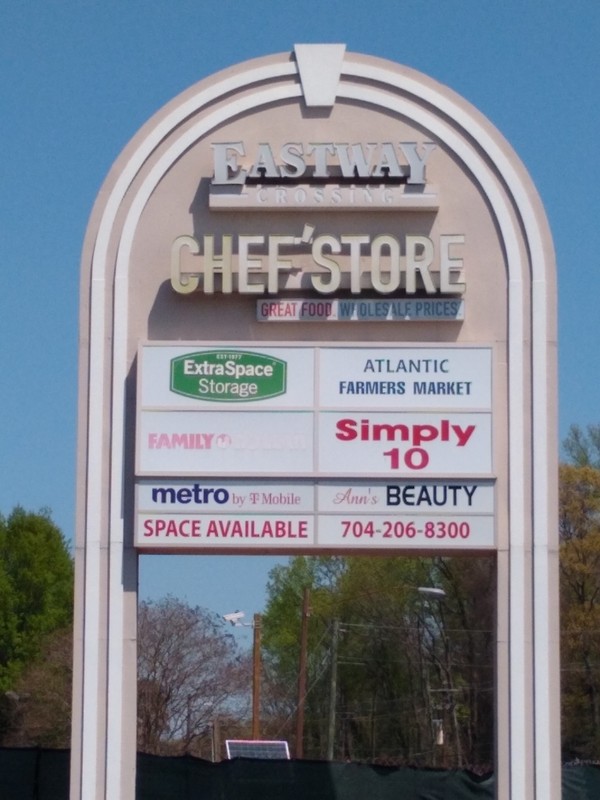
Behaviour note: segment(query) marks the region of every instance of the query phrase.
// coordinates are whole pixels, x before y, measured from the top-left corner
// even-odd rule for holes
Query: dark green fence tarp
[[[495,784],[493,776],[480,777],[466,771],[394,768],[348,763],[330,763],[318,761],[283,761],[236,759],[215,764],[191,757],[162,757],[139,754],[137,764],[137,800],[495,800]],[[0,800],[69,800],[69,752],[64,750],[18,749],[0,748]],[[600,800],[600,767],[593,765],[569,765],[562,768],[562,800]]]
[[[138,759],[138,800],[165,800],[172,798],[207,800],[327,800],[466,800],[494,800],[494,784],[492,776],[484,779],[459,771],[427,770],[387,768],[356,764],[344,764],[309,761],[283,761],[239,759],[213,764],[186,758],[159,758],[141,755]]]
[[[563,800],[587,800],[593,798],[600,800],[600,766],[593,765],[577,766],[563,766],[562,775],[562,794]]]
[[[16,749],[0,748],[0,800],[68,800],[69,792],[70,752],[66,750]]]

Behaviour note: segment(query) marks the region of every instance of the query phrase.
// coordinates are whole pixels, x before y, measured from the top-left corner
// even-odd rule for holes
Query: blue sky
[[[600,207],[599,96],[600,90],[600,4],[595,0],[382,0],[305,0],[301,3],[225,0],[101,0],[15,0],[4,3],[0,33],[0,275],[1,396],[0,433],[0,513],[7,514],[17,503],[33,511],[46,506],[69,539],[74,527],[79,262],[82,242],[92,204],[113,161],[138,128],[167,101],[192,84],[218,70],[253,57],[285,51],[302,42],[344,42],[349,50],[387,58],[419,70],[456,90],[486,115],[511,143],[529,171],[542,197],[555,241],[559,286],[560,433],[563,438],[570,424],[600,423],[599,385]],[[200,558],[146,559],[142,563],[142,595],[157,597],[169,592],[219,612],[241,607],[249,616],[264,603],[264,580],[273,559]]]

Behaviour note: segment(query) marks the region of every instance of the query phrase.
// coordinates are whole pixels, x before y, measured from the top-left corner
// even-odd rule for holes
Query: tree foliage
[[[271,571],[266,612],[262,617],[263,675],[261,734],[268,738],[287,738],[295,748],[303,593],[309,589],[307,684],[303,740],[305,757],[401,764],[472,767],[481,770],[493,766],[494,716],[495,571],[493,558],[300,557]],[[0,517],[0,741],[15,745],[67,746],[70,730],[72,563],[64,538],[47,513],[31,514],[18,507],[7,517]],[[157,754],[192,752],[207,758],[218,749],[219,730],[238,739],[249,735],[249,690],[253,680],[250,653],[242,656],[216,616],[170,597],[139,606],[138,659],[138,747]],[[597,759],[600,751],[600,426],[572,427],[563,445],[570,462],[561,465],[559,503],[563,752],[566,759]],[[430,586],[443,590],[443,598],[424,595],[418,588]]]
[[[191,752],[196,739],[205,735],[217,716],[226,715],[235,709],[242,716],[245,708],[236,702],[250,685],[250,662],[240,656],[233,637],[225,632],[219,618],[200,607],[193,608],[171,596],[158,601],[140,603],[138,619],[138,750],[158,754],[177,754]]]
[[[268,607],[264,619],[270,702],[281,709],[277,725],[293,742],[298,664],[302,588],[307,585],[311,592],[308,689],[304,753],[321,758],[329,751],[331,730],[335,730],[334,758],[409,763],[482,766],[493,762],[494,710],[495,567],[491,559],[403,559],[383,558],[294,559],[271,575]],[[562,448],[570,463],[561,464],[559,503],[563,754],[566,759],[597,759],[600,752],[600,424],[571,428]],[[432,584],[444,590],[444,602],[425,601],[415,587]],[[328,708],[335,679],[335,711],[334,726]]]
[[[72,617],[73,587],[73,564],[63,535],[46,513],[29,513],[18,507],[7,518],[0,516],[0,692],[13,690],[16,682],[26,665],[38,656],[47,637],[54,632],[70,625]]]
[[[491,764],[493,749],[493,622],[494,592],[493,567],[490,559],[464,561],[389,557],[317,558],[299,557],[271,572],[264,629],[269,702],[280,707],[271,735],[286,735],[294,744],[302,596],[305,588],[310,589],[307,695],[305,699],[304,752],[308,757],[365,760],[389,763],[456,764]],[[430,599],[417,588],[434,585],[445,591],[444,601]]]
[[[596,469],[600,469],[600,425],[596,424],[590,424],[584,429],[577,425],[572,425],[563,443],[563,448],[566,455],[568,463],[574,466],[581,467],[592,467]]]
[[[567,758],[597,758],[600,751],[600,470],[590,465],[593,456],[579,459],[583,465],[562,465],[560,471],[560,514],[559,519],[561,543],[560,563],[561,583],[561,600],[562,692],[563,750]]]
[[[17,681],[14,690],[4,694],[4,709],[6,717],[4,744],[8,746],[34,746],[48,748],[69,748],[71,733],[72,658],[73,650],[72,631],[70,627],[60,629],[46,637],[41,651],[37,658],[28,664]]]

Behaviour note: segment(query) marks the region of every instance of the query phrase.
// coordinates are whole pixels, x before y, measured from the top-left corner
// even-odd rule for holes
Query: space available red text
[[[152,537],[156,538],[229,539],[308,539],[308,520],[302,518],[276,519],[224,519],[216,518],[204,519],[196,517],[190,518],[148,518],[143,521],[143,537],[148,538]]]

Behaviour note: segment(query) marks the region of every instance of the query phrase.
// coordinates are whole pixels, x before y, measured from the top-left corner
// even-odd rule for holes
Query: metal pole
[[[253,631],[253,663],[252,718],[252,739],[256,740],[260,739],[260,696],[261,650],[261,614],[254,614]]]
[[[328,737],[327,760],[332,761],[334,756],[335,730],[335,715],[337,692],[337,665],[338,653],[339,631],[339,620],[335,619],[333,624],[333,628],[331,652],[332,661],[331,666],[330,691],[328,725]]]
[[[309,602],[310,590],[305,587],[303,595],[302,622],[301,627],[298,690],[297,716],[296,735],[296,758],[303,758],[304,720],[304,714],[306,690],[307,639],[308,633]]]
[[[212,721],[211,751],[212,763],[220,761],[220,732],[219,717],[215,716]]]

